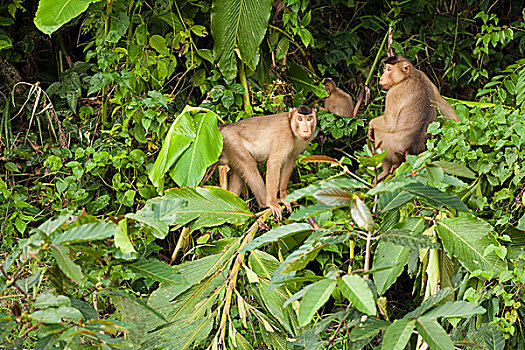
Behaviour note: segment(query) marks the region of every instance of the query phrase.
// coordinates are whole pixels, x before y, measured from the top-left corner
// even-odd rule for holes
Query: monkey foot
[[[292,211],[291,203],[283,199],[279,199],[278,202],[282,204],[286,207],[286,209],[290,214]]]
[[[278,220],[276,221],[281,221],[282,219],[282,208],[277,204],[269,204],[268,207],[272,210],[273,216]]]

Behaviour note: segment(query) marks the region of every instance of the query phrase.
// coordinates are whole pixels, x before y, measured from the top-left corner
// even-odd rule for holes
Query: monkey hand
[[[371,141],[375,141],[372,136],[372,133],[374,129],[371,127],[369,127],[368,132],[368,137]]]

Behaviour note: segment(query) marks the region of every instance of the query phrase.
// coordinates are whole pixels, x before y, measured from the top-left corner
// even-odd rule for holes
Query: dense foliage
[[[0,157],[0,347],[10,349],[254,349],[426,349],[524,349],[525,217],[525,14],[522,1],[438,1],[268,0],[158,1],[8,0],[0,8],[0,74],[1,78]],[[304,104],[313,106],[327,95],[320,83],[329,76],[361,103],[357,118],[344,118],[322,110],[319,114],[319,134],[298,161],[288,190],[295,209],[281,223],[270,220],[271,213],[220,188],[217,173],[203,184],[206,169],[217,160],[223,145],[217,125]],[[429,127],[428,151],[408,158],[388,180],[372,186],[383,154],[373,154],[366,140],[368,120],[383,114],[385,92],[376,84],[388,51],[406,56],[437,85],[461,118],[459,123],[441,118]]]

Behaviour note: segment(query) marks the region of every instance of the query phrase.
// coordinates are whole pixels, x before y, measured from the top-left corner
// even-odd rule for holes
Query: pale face
[[[393,65],[391,64],[385,64],[383,73],[380,79],[380,86],[386,89],[390,89],[393,86],[399,83],[405,79],[409,73],[411,68],[410,64],[407,62],[400,62]]]
[[[317,121],[315,109],[311,114],[305,115],[301,114],[296,111],[291,112],[293,113],[290,120],[291,129],[295,136],[306,141],[310,140],[313,136],[315,131]]]

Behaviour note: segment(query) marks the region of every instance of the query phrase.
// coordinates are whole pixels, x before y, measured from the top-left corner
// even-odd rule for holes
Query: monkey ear
[[[295,109],[296,108],[290,108],[288,112],[288,117],[290,120],[293,116],[293,113]]]
[[[402,67],[402,69],[406,74],[410,73],[411,69],[411,64],[407,62],[405,62]]]

